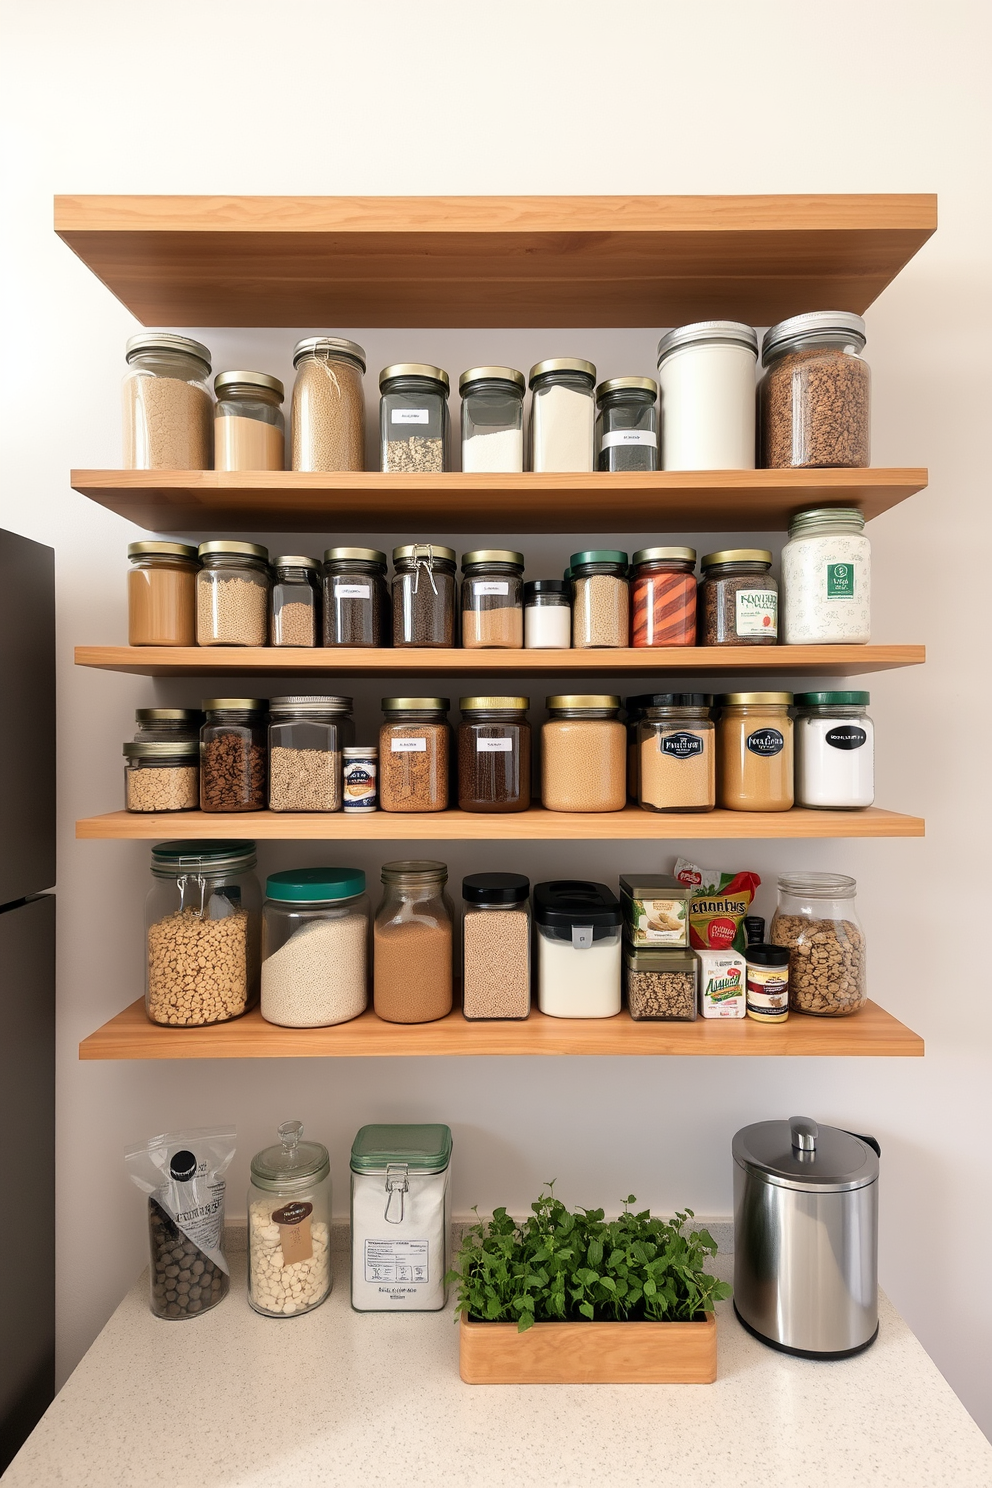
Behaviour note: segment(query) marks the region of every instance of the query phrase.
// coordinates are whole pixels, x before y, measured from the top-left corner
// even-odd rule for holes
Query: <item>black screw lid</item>
[[[748,944],[745,951],[745,960],[754,965],[772,968],[783,968],[789,965],[790,953],[787,948],[766,944]]]
[[[535,916],[539,924],[569,929],[573,925],[590,925],[594,927],[618,927],[622,920],[622,913],[618,899],[605,884],[573,880],[558,880],[535,885],[534,892]]]
[[[757,916],[746,916],[743,921],[748,946],[760,944],[764,941],[765,927],[765,921],[763,917]]]
[[[643,708],[664,707],[711,707],[713,703],[713,696],[708,694],[687,693],[669,693],[649,695],[645,696],[642,701]]]
[[[568,595],[570,591],[570,585],[563,580],[553,579],[528,581],[524,586],[524,595],[525,601],[538,595]]]
[[[527,900],[530,889],[529,879],[525,876],[513,873],[496,872],[475,874],[464,877],[462,884],[462,893],[464,900],[470,903],[489,904],[518,904]]]

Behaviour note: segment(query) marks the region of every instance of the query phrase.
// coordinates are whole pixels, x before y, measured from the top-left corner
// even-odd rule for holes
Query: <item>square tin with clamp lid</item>
[[[449,1178],[452,1143],[450,1128],[441,1124],[364,1125],[355,1138],[351,1154],[352,1307],[360,1311],[423,1311],[443,1309],[447,1297],[444,1282],[449,1260]]]

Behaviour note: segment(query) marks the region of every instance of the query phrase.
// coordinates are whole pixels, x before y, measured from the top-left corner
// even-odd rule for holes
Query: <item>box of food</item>
[[[701,949],[694,952],[699,965],[699,994],[700,1012],[704,1018],[744,1018],[746,1014],[746,965],[744,956],[732,950]]]
[[[689,946],[689,904],[693,890],[671,875],[632,874],[620,876],[620,894],[626,938],[633,947],[653,947],[684,948]]]

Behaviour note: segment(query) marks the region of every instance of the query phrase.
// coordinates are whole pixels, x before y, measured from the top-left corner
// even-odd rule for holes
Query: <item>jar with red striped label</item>
[[[633,555],[631,575],[632,641],[634,648],[653,648],[673,646],[694,646],[696,639],[696,605],[695,550],[683,547],[660,547],[641,550]]]

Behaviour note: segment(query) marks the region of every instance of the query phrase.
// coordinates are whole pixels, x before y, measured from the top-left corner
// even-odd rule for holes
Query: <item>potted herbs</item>
[[[532,1214],[518,1225],[502,1208],[467,1231],[447,1281],[458,1288],[461,1378],[469,1383],[710,1383],[716,1379],[716,1327],[712,1304],[729,1296],[732,1289],[703,1270],[718,1248],[706,1229],[687,1229],[688,1209],[668,1221],[629,1209],[637,1200],[630,1195],[619,1218],[607,1222],[603,1210],[569,1210],[550,1189],[531,1206]]]

